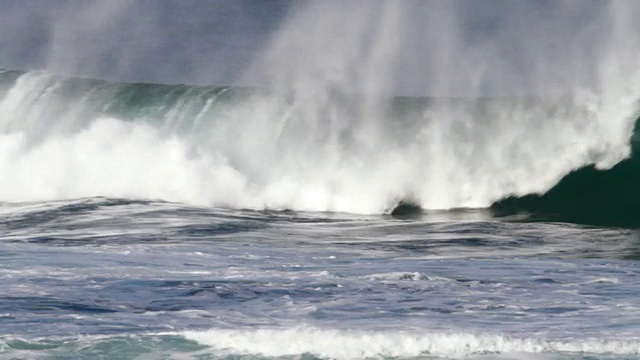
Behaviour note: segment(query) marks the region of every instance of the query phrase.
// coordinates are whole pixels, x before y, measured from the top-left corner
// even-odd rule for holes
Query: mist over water
[[[411,201],[426,209],[485,207],[506,196],[545,192],[572,170],[591,164],[605,170],[628,156],[640,92],[638,60],[640,33],[634,20],[640,11],[635,2],[433,1],[378,2],[362,1],[317,1],[286,7],[286,18],[266,32],[270,39],[261,51],[250,45],[239,61],[246,64],[231,83],[260,86],[256,93],[230,95],[231,101],[212,89],[182,86],[145,90],[124,84],[86,81],[35,72],[20,74],[14,84],[9,81],[0,105],[1,156],[0,173],[14,175],[1,178],[0,201],[18,201],[103,196],[167,200],[201,205],[239,208],[378,213],[388,212],[399,200]],[[161,23],[152,13],[137,23],[131,21],[135,2],[82,6],[79,18],[65,25],[66,16],[51,16],[51,38],[45,69],[53,72],[111,78],[138,80],[132,74],[164,38],[154,36]],[[184,78],[186,83],[205,73],[210,80],[225,72],[224,55],[208,66],[201,56],[182,74],[171,66],[163,80]],[[129,43],[122,54],[116,50],[122,40],[112,34],[105,44],[87,42],[86,34],[108,34],[114,23],[132,31],[133,39],[144,39],[148,52]],[[151,61],[163,64],[162,57]]]
[[[7,1],[0,16],[0,67],[23,70],[46,70],[53,73],[122,81],[140,81],[156,83],[184,83],[205,85],[230,83],[244,68],[268,39],[292,4],[289,0],[271,0],[267,2],[248,0],[213,0],[204,2],[196,0],[166,1],[161,4],[146,0],[124,0],[112,1],[90,0],[57,0],[54,7],[48,0],[27,0],[23,1]]]
[[[300,111],[289,120],[289,126],[300,129],[294,137],[305,138],[312,134],[321,140],[301,142],[299,153],[317,152],[314,164],[326,163],[326,157],[334,158],[324,173],[339,173],[338,178],[358,178],[360,183],[377,185],[371,193],[388,194],[387,198],[408,198],[425,208],[482,207],[508,194],[520,195],[546,191],[569,171],[592,163],[601,168],[609,168],[629,154],[629,139],[637,113],[638,85],[638,29],[632,20],[639,7],[629,2],[497,2],[492,4],[473,2],[430,1],[426,2],[316,2],[294,14],[277,34],[258,65],[266,67],[270,86],[292,96]],[[417,121],[400,125],[385,110],[385,98],[397,94],[443,98],[466,98],[458,101],[439,100],[436,105],[416,114]],[[379,170],[349,173],[357,163]]]

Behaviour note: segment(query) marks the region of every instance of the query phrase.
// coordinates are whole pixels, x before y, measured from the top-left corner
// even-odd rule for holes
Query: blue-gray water
[[[0,317],[2,324],[0,351],[3,358],[85,359],[90,358],[128,359],[183,358],[206,359],[229,358],[472,358],[601,359],[636,358],[640,352],[640,285],[637,261],[640,238],[635,230],[593,228],[570,224],[508,222],[492,220],[481,212],[446,213],[406,221],[389,217],[219,210],[166,203],[92,198],[79,200],[2,205],[0,229],[1,279]]]

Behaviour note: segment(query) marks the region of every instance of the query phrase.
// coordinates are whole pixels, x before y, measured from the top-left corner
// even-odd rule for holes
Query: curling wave
[[[492,212],[498,216],[510,216],[523,213],[528,221],[544,221],[567,222],[603,226],[631,227],[636,228],[640,226],[640,145],[634,137],[631,157],[622,161],[606,171],[599,170],[592,166],[586,166],[572,172],[563,178],[559,183],[543,194],[531,194],[523,196],[510,196],[494,203],[491,207]],[[633,133],[638,134],[638,128]]]
[[[586,92],[557,99],[513,98],[473,99],[401,97],[375,98],[322,88],[311,93],[277,92],[254,88],[120,83],[66,77],[39,72],[0,71],[0,201],[21,202],[100,196],[137,199],[157,199],[199,205],[255,209],[284,209],[375,214],[389,212],[400,200],[424,209],[485,208],[501,199],[546,193],[567,174],[579,168],[609,169],[629,156],[638,95],[634,87],[622,87],[604,97]],[[510,214],[528,207],[506,201],[493,206]]]

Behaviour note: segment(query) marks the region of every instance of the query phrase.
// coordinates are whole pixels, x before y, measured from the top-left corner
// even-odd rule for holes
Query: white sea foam
[[[623,355],[640,355],[640,340],[601,340],[597,339],[553,340],[514,338],[498,335],[482,335],[458,333],[444,333],[430,332],[334,330],[306,327],[298,327],[289,329],[274,329],[190,331],[181,333],[186,338],[211,347],[217,354],[256,354],[271,357],[312,354],[321,358],[340,359],[353,359],[403,357],[412,357],[427,355],[450,358],[465,358],[472,355],[521,353],[530,354],[559,353],[577,353]]]
[[[142,123],[129,123],[113,119],[104,118],[95,120],[85,129],[77,133],[64,136],[54,136],[34,145],[29,145],[26,136],[19,134],[0,135],[0,172],[11,176],[3,176],[0,182],[0,198],[5,201],[32,201],[86,197],[100,195],[105,196],[158,199],[196,204],[243,205],[244,178],[213,154],[203,154],[190,157],[188,145],[179,139],[161,137],[158,130]]]

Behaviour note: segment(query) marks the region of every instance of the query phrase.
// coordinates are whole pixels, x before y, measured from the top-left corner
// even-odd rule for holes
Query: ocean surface
[[[637,263],[640,238],[636,231],[561,223],[509,222],[491,219],[484,213],[470,211],[458,214],[402,220],[386,216],[363,216],[310,213],[223,210],[161,202],[100,198],[63,201],[2,204],[1,277],[2,281],[0,350],[3,358],[83,359],[94,358],[124,359],[189,358],[197,359],[304,358],[361,359],[366,358],[635,359],[640,353],[640,279]]]

